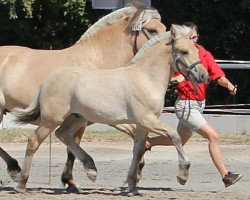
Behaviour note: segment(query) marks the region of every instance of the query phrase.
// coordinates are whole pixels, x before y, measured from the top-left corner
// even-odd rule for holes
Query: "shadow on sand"
[[[116,188],[79,188],[79,191],[76,193],[73,194],[84,195],[97,194],[113,196],[127,196],[128,194],[128,187],[120,187]],[[25,192],[32,193],[39,193],[51,195],[55,195],[72,194],[68,192],[67,192],[65,188],[53,188],[39,187],[36,187],[32,188],[27,188],[27,191]],[[164,192],[169,191],[167,192],[175,191],[175,190],[170,188],[156,187],[138,187],[138,189],[143,195],[143,191],[162,191]],[[0,189],[0,193],[2,191],[8,192],[10,194],[16,194],[16,192],[13,187],[1,187]]]

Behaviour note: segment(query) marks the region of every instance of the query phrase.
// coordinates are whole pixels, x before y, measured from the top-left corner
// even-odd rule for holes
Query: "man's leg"
[[[207,123],[208,124],[204,124],[201,128],[197,130],[198,133],[208,140],[208,142],[209,152],[214,164],[218,170],[221,175],[223,181],[225,185],[225,187],[227,187],[235,183],[242,178],[242,175],[237,173],[233,173],[228,171],[223,162],[223,157],[222,159],[221,151],[219,145],[219,136],[217,132],[215,131],[213,127],[212,127]]]

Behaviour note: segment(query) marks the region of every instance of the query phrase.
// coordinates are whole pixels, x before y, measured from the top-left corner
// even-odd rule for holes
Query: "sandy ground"
[[[118,200],[134,199],[147,200],[151,199],[162,200],[180,200],[186,199],[199,200],[210,200],[214,199],[237,200],[250,200],[250,146],[244,145],[225,145],[221,146],[225,159],[225,163],[230,170],[242,173],[244,176],[241,181],[231,187],[225,188],[218,173],[211,160],[208,153],[207,145],[199,143],[191,143],[186,145],[185,149],[192,163],[190,171],[190,177],[185,186],[180,186],[176,180],[177,168],[177,153],[173,147],[156,147],[150,152],[146,152],[146,165],[143,171],[143,177],[139,184],[139,188],[140,196],[130,197],[127,196],[127,185],[123,186],[130,165],[132,154],[132,144],[126,143],[87,143],[80,145],[94,158],[98,171],[98,176],[95,184],[89,180],[83,170],[81,163],[77,160],[75,164],[74,173],[75,181],[79,184],[80,194],[70,194],[66,193],[65,188],[61,185],[60,176],[63,169],[66,158],[66,149],[64,145],[59,143],[52,143],[51,168],[49,166],[49,144],[43,144],[34,156],[29,182],[27,184],[27,192],[24,194],[15,193],[14,188],[18,184],[14,182],[9,182],[10,178],[6,172],[6,167],[4,161],[0,162],[0,180],[4,182],[0,187],[0,199],[23,199],[27,200],[42,199],[58,199],[62,200],[75,199],[94,200],[92,199],[113,200]],[[6,150],[12,155],[16,157],[22,165],[25,148],[25,144],[0,144]]]

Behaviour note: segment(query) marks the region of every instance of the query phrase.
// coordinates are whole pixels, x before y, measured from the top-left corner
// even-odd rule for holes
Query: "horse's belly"
[[[98,106],[86,106],[86,105],[81,109],[82,110],[78,109],[78,113],[80,110],[80,114],[90,121],[99,123],[108,124],[113,124],[128,123],[130,120],[128,118],[127,114],[122,110],[117,109],[111,105],[102,107]]]

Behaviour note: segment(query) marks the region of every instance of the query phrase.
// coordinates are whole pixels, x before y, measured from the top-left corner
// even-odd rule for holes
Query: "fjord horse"
[[[199,60],[197,48],[192,44],[189,38],[193,30],[185,26],[172,25],[171,31],[157,35],[152,38],[145,44],[128,65],[110,70],[99,69],[105,67],[89,68],[85,65],[72,68],[64,68],[56,71],[48,75],[43,81],[33,101],[26,109],[20,108],[13,109],[13,113],[17,118],[17,123],[31,123],[35,121],[39,121],[39,126],[29,137],[23,167],[18,178],[19,184],[16,190],[19,192],[25,192],[33,157],[41,144],[50,133],[55,130],[56,135],[78,159],[82,162],[88,177],[96,176],[96,168],[90,168],[85,158],[84,151],[75,141],[74,136],[75,132],[84,125],[86,126],[89,121],[112,125],[127,123],[136,125],[133,153],[133,157],[127,179],[130,194],[138,194],[137,186],[137,175],[140,161],[144,153],[144,145],[149,131],[150,132],[170,137],[177,150],[179,159],[179,175],[183,169],[189,168],[190,163],[183,149],[181,139],[176,130],[165,125],[158,119],[162,111],[164,103],[164,97],[168,86],[169,80],[176,66],[183,75],[199,82],[205,82],[210,79],[206,70]]]
[[[0,123],[2,120],[3,114],[11,110],[15,107],[25,107],[29,105],[34,97],[37,90],[43,79],[50,73],[58,69],[65,67],[73,67],[81,65],[89,67],[110,68],[122,67],[129,62],[146,41],[156,34],[166,31],[166,27],[161,23],[158,11],[152,8],[145,8],[141,3],[130,4],[126,7],[113,12],[103,17],[84,33],[80,39],[72,46],[68,48],[60,50],[36,50],[25,47],[17,46],[4,46],[0,47]],[[68,150],[68,156],[62,176],[62,182],[70,187],[74,188],[75,185],[73,180],[72,171],[74,160],[74,155]],[[16,160],[11,157],[0,147],[0,155],[7,164],[9,173],[13,179],[20,170]],[[75,141],[79,144],[84,130],[80,126],[74,135]],[[91,159],[87,154],[86,156],[90,161],[90,165],[94,165]]]

